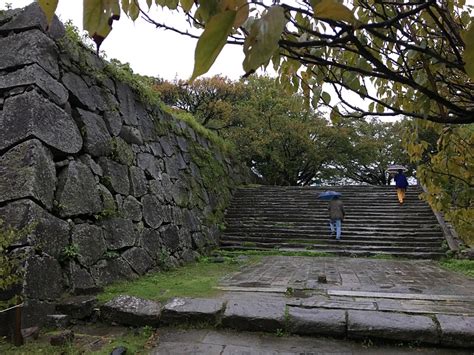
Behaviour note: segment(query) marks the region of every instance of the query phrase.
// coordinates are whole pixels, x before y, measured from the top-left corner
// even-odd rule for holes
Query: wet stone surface
[[[275,287],[283,285],[287,287],[324,291],[329,289],[336,290],[364,291],[384,293],[388,292],[396,293],[445,295],[465,295],[471,298],[474,288],[474,280],[455,273],[442,269],[436,262],[427,260],[386,260],[324,257],[319,258],[275,256],[262,258],[261,263],[246,269],[223,280],[222,285],[233,286],[245,285],[250,283],[264,287]],[[317,278],[321,275],[326,275],[327,283],[319,283]]]

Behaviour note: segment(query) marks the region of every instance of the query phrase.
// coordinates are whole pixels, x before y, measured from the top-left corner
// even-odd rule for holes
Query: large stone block
[[[85,151],[95,157],[105,156],[110,154],[112,150],[112,138],[108,131],[105,123],[101,116],[81,109],[77,109],[77,120],[81,126],[81,130],[84,135],[84,145]]]
[[[133,271],[129,265],[123,258],[119,257],[114,258],[105,260],[101,260],[95,265],[91,269],[91,273],[93,277],[96,280],[96,284],[100,286],[106,285],[119,280],[129,279],[133,279],[137,277],[137,274]]]
[[[96,94],[86,83],[80,76],[75,74],[71,72],[67,72],[62,76],[62,81],[65,86],[71,93],[73,99],[75,100],[76,104],[87,109],[91,111],[95,111],[98,107],[97,103]]]
[[[4,202],[27,197],[35,199],[44,205],[48,209],[52,209],[56,178],[56,173],[51,153],[42,145],[40,141],[33,139],[20,144],[11,149],[0,157],[0,202]]]
[[[103,235],[104,233],[100,227],[88,224],[78,224],[80,225],[75,225],[72,231],[72,243],[78,247],[78,261],[85,266],[91,266],[101,258],[106,251],[106,247]]]
[[[179,248],[180,244],[178,229],[175,225],[171,224],[163,226],[164,227],[160,228],[160,232],[163,244],[172,252],[176,251]]]
[[[45,253],[55,258],[59,258],[64,249],[69,243],[69,227],[68,223],[52,215],[31,200],[20,200],[9,204],[4,207],[0,208],[0,218],[7,222],[7,224],[17,229],[32,228],[30,233],[22,240],[18,241],[17,245],[27,245],[34,246],[41,249],[43,253]]]
[[[474,316],[460,315],[448,315],[438,314],[436,317],[439,323],[441,330],[441,344],[444,346],[449,346],[462,347],[474,349]]]
[[[117,83],[117,88],[116,88],[120,106],[119,108],[122,115],[124,119],[124,122],[130,125],[137,125],[138,123],[135,102],[134,94],[129,86],[123,83]]]
[[[80,151],[83,142],[78,128],[70,115],[53,103],[43,97],[34,91],[30,91],[23,94],[11,97],[6,99],[3,109],[3,115],[0,116],[0,150],[22,141],[30,137],[36,137],[48,145],[64,153],[76,153]]]
[[[0,33],[7,32],[14,30],[26,30],[36,28],[48,33],[48,35],[55,39],[58,39],[64,36],[65,32],[64,26],[55,15],[49,24],[44,13],[40,8],[37,2],[35,2],[20,11],[17,12],[10,21],[0,27]]]
[[[157,198],[152,195],[148,194],[143,196],[142,200],[143,210],[143,218],[145,222],[148,226],[152,228],[156,228],[160,227],[163,222],[163,208]]]
[[[124,217],[136,222],[141,221],[142,217],[142,207],[141,203],[132,196],[127,196],[123,202],[121,211]]]
[[[115,192],[124,195],[129,195],[130,185],[128,175],[128,167],[113,161],[113,160],[106,158],[100,158],[99,163],[103,170],[104,174],[103,182],[107,187],[112,189]]]
[[[127,250],[121,256],[128,262],[131,267],[137,274],[142,275],[152,268],[155,264],[149,255],[141,248],[134,247]]]
[[[433,320],[428,316],[372,311],[349,310],[347,321],[347,336],[353,338],[372,338],[388,339],[400,341],[415,341],[435,344],[439,343],[439,338],[437,328]]]
[[[57,60],[58,50],[53,40],[39,30],[34,30],[10,35],[0,39],[0,48],[8,50],[0,50],[0,70],[25,66],[30,64],[37,63],[54,77],[59,79],[59,69]]]
[[[107,248],[115,250],[120,249],[126,247],[130,247],[134,245],[137,238],[137,233],[131,220],[126,219],[122,218],[112,218],[101,221],[101,223],[104,228],[105,232],[104,236]]]
[[[147,190],[147,182],[144,171],[141,168],[133,166],[129,168],[130,179],[130,183],[131,193],[134,197],[138,198],[146,194]]]
[[[52,100],[57,104],[61,106],[65,104],[68,98],[67,90],[54,78],[37,64],[33,64],[28,66],[1,76],[0,85],[0,91],[11,88],[22,86],[36,85],[40,89]]]
[[[96,285],[95,281],[87,269],[80,267],[77,263],[71,262],[69,266],[69,282],[70,290],[75,294],[90,294],[99,292],[102,289]]]
[[[163,169],[159,162],[159,160],[151,154],[147,153],[139,153],[137,156],[137,161],[138,167],[145,171],[147,175],[154,179],[161,179]]]
[[[158,326],[160,321],[161,309],[160,303],[131,296],[121,295],[108,302],[101,307],[101,315],[104,320],[109,322],[113,322],[125,325],[134,326]]]
[[[288,314],[291,332],[300,335],[318,335],[341,336],[345,336],[346,324],[346,314],[345,310],[335,309],[325,309],[290,307],[288,309]]]
[[[206,323],[212,326],[217,324],[220,314],[222,313],[225,306],[225,301],[221,299],[205,299],[183,298],[172,298],[163,308],[161,318],[163,324],[183,324],[200,323],[198,324]]]
[[[256,299],[252,300],[245,299],[243,300],[230,300],[227,304],[222,320],[222,326],[242,330],[274,332],[278,329],[284,329],[285,315],[285,306],[284,302],[270,302]]]
[[[26,297],[43,300],[53,300],[59,298],[65,290],[63,279],[61,266],[57,260],[53,258],[45,256],[36,256],[36,255],[27,259],[25,266],[24,285],[24,293]]]
[[[77,161],[71,161],[67,167],[59,174],[58,188],[56,194],[56,199],[58,202],[59,214],[64,217],[79,215],[92,215],[102,211],[102,204],[97,184],[91,171],[86,165]]]
[[[163,246],[161,240],[161,236],[157,230],[145,228],[142,232],[140,236],[140,244],[143,248],[153,259],[153,260],[158,261],[160,257],[162,250]]]

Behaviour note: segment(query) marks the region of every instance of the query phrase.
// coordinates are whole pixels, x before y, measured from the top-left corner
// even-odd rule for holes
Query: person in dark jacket
[[[403,204],[404,202],[406,190],[408,186],[408,182],[406,177],[403,173],[403,169],[399,169],[397,174],[394,176],[394,180],[396,185],[397,196],[400,204]]]
[[[340,240],[341,236],[342,221],[343,221],[345,214],[343,203],[339,198],[339,196],[335,196],[332,200],[329,201],[328,209],[329,211],[331,237],[336,232],[336,240]]]

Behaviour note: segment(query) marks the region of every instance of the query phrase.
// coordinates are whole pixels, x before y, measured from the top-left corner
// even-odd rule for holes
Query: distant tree
[[[237,124],[234,120],[236,116],[235,112],[235,103],[245,100],[246,93],[243,89],[243,83],[236,81],[232,81],[226,77],[218,76],[208,78],[196,79],[191,83],[176,78],[173,82],[166,81],[162,81],[154,85],[154,89],[159,92],[163,102],[171,106],[191,113],[201,124],[207,128],[215,130],[225,129]]]
[[[333,164],[335,172],[334,176],[339,180],[348,180],[354,182],[375,185],[386,185],[390,184],[390,178],[386,171],[388,165],[396,163],[404,165],[410,168],[410,174],[413,173],[413,164],[410,164],[408,156],[403,147],[403,122],[384,122],[374,119],[370,121],[359,119],[340,118],[333,126],[334,134],[339,136],[339,145],[335,148],[338,149]]]

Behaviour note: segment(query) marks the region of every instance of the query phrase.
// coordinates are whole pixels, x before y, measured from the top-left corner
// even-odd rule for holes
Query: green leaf
[[[468,30],[463,34],[463,38],[465,42],[465,49],[463,55],[463,59],[465,63],[464,67],[467,73],[472,80],[474,80],[474,22]]]
[[[51,22],[55,13],[58,4],[58,0],[38,0],[38,2],[41,8],[45,14],[47,21],[48,25],[48,27]]]
[[[186,13],[188,13],[191,9],[194,3],[194,0],[180,0],[180,2],[181,6]]]
[[[326,92],[322,92],[321,97],[322,99],[325,104],[329,104],[331,100],[331,98],[330,94]]]
[[[208,71],[226,43],[228,35],[231,33],[233,25],[236,15],[236,11],[226,11],[213,16],[206,25],[205,29],[198,41],[195,52],[195,61],[193,73],[191,77],[191,81]]]
[[[343,21],[355,24],[356,20],[352,11],[344,5],[340,3],[336,0],[323,0],[313,6],[313,8],[315,17],[321,18],[325,18],[338,21]]]
[[[257,69],[260,66],[268,62],[277,48],[278,48],[278,42],[285,27],[287,21],[284,14],[284,9],[280,6],[273,6],[259,19],[254,21],[251,27],[249,35],[245,38],[244,47],[245,58],[243,63],[243,67],[246,73],[250,73]]]

